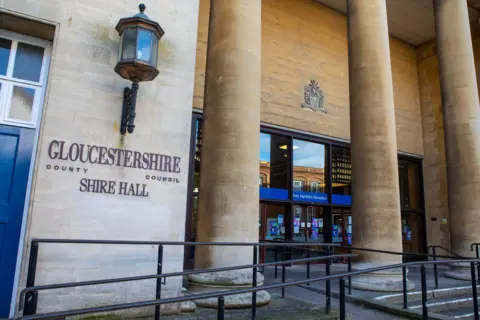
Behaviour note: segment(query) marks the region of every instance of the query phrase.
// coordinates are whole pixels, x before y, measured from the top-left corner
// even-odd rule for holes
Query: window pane
[[[291,238],[291,215],[285,204],[260,203],[259,222],[259,234],[260,240],[283,240]],[[260,252],[261,256],[261,261],[270,262],[277,261],[282,259],[281,255],[282,253],[280,249],[276,252],[275,247],[263,247]],[[275,260],[275,253],[277,253],[277,257]]]
[[[403,160],[399,160],[399,176],[401,207],[405,209],[421,209],[421,202],[420,179],[420,171],[419,164],[414,162]]]
[[[325,162],[326,154],[325,145],[298,140],[293,140],[293,199],[299,201],[323,203],[327,203],[328,201],[327,191],[325,177]]]
[[[11,119],[25,121],[32,121],[32,113],[35,90],[30,88],[26,88],[17,86],[14,86],[12,99],[9,113],[8,117]]]
[[[198,192],[199,190],[200,176],[200,157],[201,153],[202,131],[202,121],[200,120],[196,120],[195,145],[195,153],[194,158],[195,156],[194,171],[194,187],[193,191]]]
[[[144,61],[151,62],[151,56],[152,40],[152,36],[151,32],[145,30],[139,29],[138,39],[137,50],[137,58]]]
[[[260,159],[259,163],[260,167],[259,181],[260,187],[260,197],[264,199],[273,199],[284,200],[288,199],[288,183],[287,179],[288,167],[288,137],[277,135],[273,135],[265,133],[260,133]]]
[[[37,82],[39,82],[44,52],[44,48],[24,43],[19,42],[18,45],[16,54],[13,75],[14,79],[15,78]]]
[[[135,59],[135,55],[136,35],[136,30],[132,28],[125,30],[122,36],[122,55],[121,59]]]
[[[332,207],[332,242],[340,244],[344,246],[352,245],[352,219],[351,210],[347,208],[338,208]]]
[[[350,149],[346,148],[332,146],[332,204],[351,205],[351,166]]]
[[[0,74],[2,75],[6,75],[7,71],[10,54],[12,41],[7,39],[0,38]]]

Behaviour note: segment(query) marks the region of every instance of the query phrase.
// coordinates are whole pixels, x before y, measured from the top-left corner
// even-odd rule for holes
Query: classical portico
[[[469,26],[472,19],[472,11],[463,0],[446,0],[418,2],[408,1],[408,10],[403,11],[398,2],[386,0],[349,0],[344,2],[318,1],[345,13],[347,26],[351,155],[352,161],[352,188],[353,246],[357,247],[402,252],[402,229],[398,166],[399,141],[396,114],[390,45],[392,35],[417,47],[436,37],[444,111],[449,191],[448,198],[451,217],[442,219],[443,213],[428,208],[427,216],[440,216],[441,221],[448,221],[452,236],[452,250],[468,255],[469,243],[480,240],[480,235],[472,229],[480,214],[480,201],[475,192],[480,190],[480,130],[478,124],[480,114],[474,61]],[[258,129],[260,125],[261,85],[261,1],[239,1],[211,1],[211,6],[205,86],[202,152],[197,241],[258,241]],[[196,254],[195,267],[202,268],[250,263],[252,255],[251,249],[235,249],[236,254],[227,253],[221,248],[198,248]],[[402,289],[401,270],[392,270],[385,273],[377,273],[355,278],[353,284],[357,289],[384,291],[398,291]],[[221,284],[215,277],[190,277],[191,285],[200,292],[209,286],[251,286],[251,273],[247,272],[224,276]],[[376,253],[360,253],[354,268],[360,269],[402,262],[401,256]],[[411,26],[403,22],[408,15],[421,15],[426,19]],[[443,196],[440,190],[433,188],[428,193],[428,201]],[[462,37],[454,38],[454,30],[462,30]],[[408,282],[409,289],[413,289],[413,283]]]

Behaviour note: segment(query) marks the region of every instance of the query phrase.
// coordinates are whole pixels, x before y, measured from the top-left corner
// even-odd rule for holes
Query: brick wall
[[[349,115],[348,58],[346,16],[310,0],[262,0],[262,99],[261,118],[264,122],[345,139],[350,139]],[[416,53],[413,47],[398,40],[391,39],[391,58],[393,77],[398,150],[419,155],[423,154],[422,140],[418,138],[422,133],[416,62]],[[203,97],[208,26],[209,0],[201,0],[198,34],[194,98],[193,108],[203,108]],[[312,80],[316,80],[324,93],[327,114],[300,108],[303,102],[304,88]]]

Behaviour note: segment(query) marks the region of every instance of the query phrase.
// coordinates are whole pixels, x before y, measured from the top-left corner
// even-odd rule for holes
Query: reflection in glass
[[[2,75],[6,75],[7,71],[10,54],[12,41],[7,39],[1,38],[0,39],[0,74]]]
[[[12,99],[9,113],[8,117],[11,119],[25,121],[32,121],[32,115],[33,103],[35,91],[34,89],[16,86],[14,86]]]
[[[129,28],[124,31],[122,38],[122,53],[121,58],[122,60],[127,59],[135,59],[135,55],[136,35],[136,29],[132,28]]]
[[[341,147],[332,146],[332,204],[351,205],[351,166],[350,149]]]
[[[328,201],[326,184],[325,179],[325,162],[326,154],[324,145],[300,140],[293,140],[293,199],[298,201],[315,202],[320,202],[325,203]]]
[[[37,82],[40,82],[40,77],[43,59],[44,52],[44,48],[20,42],[18,44],[15,60],[13,75],[14,78]]]
[[[404,160],[399,160],[399,175],[401,207],[405,209],[421,209],[421,201],[420,178],[420,168],[418,163],[410,161]]]
[[[147,31],[148,30],[139,29],[138,32],[137,54],[137,58],[144,61],[151,62],[151,58],[150,54],[152,46],[152,38],[154,37],[151,32]]]
[[[260,133],[260,170],[259,174],[260,196],[261,198],[270,199],[288,199],[288,183],[287,179],[288,167],[288,147],[289,139],[284,136],[270,134],[264,133]]]

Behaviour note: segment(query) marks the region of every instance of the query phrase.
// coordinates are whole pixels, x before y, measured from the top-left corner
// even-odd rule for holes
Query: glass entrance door
[[[325,239],[325,235],[324,208],[319,206],[299,205],[293,205],[293,240],[296,242],[323,243]],[[305,258],[307,255],[306,247],[298,247],[296,248],[292,248],[292,259],[298,259]],[[310,250],[309,256],[313,257],[317,255],[317,253],[311,250],[320,250],[323,248],[317,247],[308,247]]]
[[[348,246],[352,244],[352,217],[350,208],[332,208],[332,242],[344,246]]]
[[[324,225],[323,208],[316,206],[306,206],[294,205],[293,208],[294,212],[293,223],[293,240],[299,242],[314,242],[323,243],[325,238],[324,235]]]
[[[260,241],[276,242],[280,242],[291,238],[291,216],[285,204],[265,203],[260,203],[259,222],[259,237]],[[262,247],[260,251],[260,262],[271,262],[275,261],[275,247]]]

